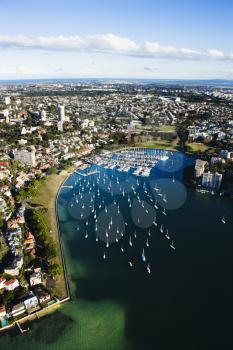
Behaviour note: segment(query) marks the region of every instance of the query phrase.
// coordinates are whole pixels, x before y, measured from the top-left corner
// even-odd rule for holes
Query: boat
[[[106,255],[104,251],[103,255],[103,259],[106,259]]]
[[[122,246],[121,248],[121,252],[124,252],[124,248]]]
[[[131,261],[129,261],[129,266],[132,267],[133,265]]]
[[[226,220],[224,216],[223,216],[221,220],[222,223],[225,224],[226,224]]]
[[[167,231],[165,235],[165,236],[169,241],[170,239],[170,235],[169,237],[168,228]]]
[[[160,228],[160,232],[163,233],[163,228],[161,224]]]
[[[146,246],[149,247],[149,242],[148,237],[146,241]]]
[[[142,256],[142,261],[145,262],[146,260],[144,249],[143,247]]]
[[[86,231],[85,238],[86,240],[88,237],[88,233]]]
[[[148,262],[147,266],[147,270],[148,274],[151,274],[150,262],[149,264]]]
[[[164,215],[167,215],[165,209],[165,207],[162,212]]]
[[[132,248],[132,240],[130,235],[129,244]]]
[[[170,246],[174,251],[176,249],[174,245],[173,240],[172,241],[170,245]]]

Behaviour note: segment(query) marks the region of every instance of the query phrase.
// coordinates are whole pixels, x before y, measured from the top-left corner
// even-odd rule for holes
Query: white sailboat
[[[145,262],[146,260],[144,249],[143,247],[142,256],[142,261]]]
[[[121,248],[121,252],[124,252],[124,248],[122,246]]]
[[[165,207],[162,212],[164,214],[162,215],[167,215],[166,212]]]
[[[222,223],[225,224],[226,224],[226,220],[224,216],[223,216],[221,220]]]
[[[170,245],[170,246],[174,251],[176,249],[174,245],[173,239]]]
[[[129,244],[132,248],[132,240],[130,235]]]
[[[103,259],[106,259],[106,255],[104,251],[103,255]]]
[[[149,247],[149,242],[148,237],[146,241],[146,246]]]
[[[161,224],[160,228],[160,232],[163,233],[163,228]]]
[[[170,236],[167,228],[167,231],[165,235],[165,237],[169,240],[170,240]]]
[[[88,237],[88,233],[86,231],[85,238],[86,240]]]
[[[131,261],[129,261],[129,266],[132,267],[133,267],[133,265]]]
[[[149,264],[148,262],[147,266],[147,270],[148,274],[151,274],[150,262]]]

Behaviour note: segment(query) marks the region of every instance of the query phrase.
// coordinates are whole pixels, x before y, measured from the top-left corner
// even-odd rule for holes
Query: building
[[[221,185],[222,178],[222,174],[216,173],[212,173],[208,171],[209,172],[203,173],[202,184],[202,186],[207,188],[211,190],[219,190],[219,189]]]
[[[233,161],[233,152],[231,152],[227,150],[221,150],[220,152],[220,156],[224,159],[232,159]]]
[[[19,281],[16,279],[11,279],[7,281],[4,284],[4,286],[7,291],[11,291],[17,288],[18,286],[19,288]]]
[[[5,284],[6,280],[4,277],[0,277],[0,290],[5,288]]]
[[[65,115],[65,107],[62,105],[58,104],[57,108],[59,120],[60,121],[64,122],[66,120]]]
[[[24,300],[24,305],[27,312],[30,313],[36,310],[37,308],[38,310],[39,303],[38,298],[31,292],[27,299]]]
[[[63,121],[58,121],[57,123],[57,127],[58,131],[63,132]]]
[[[14,305],[11,311],[11,313],[12,317],[16,317],[24,313],[25,313],[25,307],[23,303],[19,303],[19,304]]]
[[[27,151],[29,150],[16,150],[14,153],[14,158],[19,161],[28,165],[32,166],[32,167],[36,166],[36,163],[35,150]]]
[[[11,99],[8,95],[7,97],[5,97],[4,101],[6,105],[10,105],[11,103]]]
[[[0,305],[0,320],[4,318],[6,315],[6,309],[4,305]]]
[[[42,121],[46,121],[47,119],[46,115],[46,111],[42,110],[40,114],[41,119]]]
[[[197,159],[195,163],[195,177],[199,177],[202,176],[205,170],[205,167],[208,162],[206,161],[202,161],[204,160]]]
[[[33,286],[40,284],[42,284],[42,276],[41,272],[35,272],[31,274],[30,279],[30,285]]]

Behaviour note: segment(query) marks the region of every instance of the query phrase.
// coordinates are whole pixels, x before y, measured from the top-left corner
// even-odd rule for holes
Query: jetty
[[[86,177],[87,176],[91,176],[91,175],[99,173],[99,171],[95,170],[92,171],[87,173],[82,173],[78,171],[76,171],[74,172],[78,174],[78,175]]]

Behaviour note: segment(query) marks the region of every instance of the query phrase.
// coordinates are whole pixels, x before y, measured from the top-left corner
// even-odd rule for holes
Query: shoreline
[[[62,187],[67,179],[71,176],[73,172],[71,173],[67,173],[67,175],[59,184],[55,191],[56,193],[53,199],[54,206],[53,211],[53,219],[55,222],[55,233],[59,247],[58,255],[61,259],[62,268],[63,272],[62,274],[62,278],[65,284],[66,291],[66,295],[59,299],[53,304],[49,305],[19,319],[14,321],[8,325],[4,327],[0,328],[0,334],[8,331],[19,325],[32,321],[37,320],[50,314],[54,312],[63,304],[71,299],[69,283],[63,248],[60,227],[57,212],[57,201]],[[62,176],[61,174],[56,176]]]

